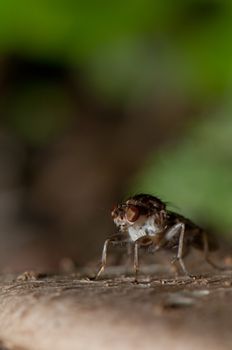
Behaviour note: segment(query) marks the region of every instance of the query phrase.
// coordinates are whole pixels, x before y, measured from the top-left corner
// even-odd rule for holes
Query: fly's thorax
[[[131,240],[134,241],[144,236],[154,237],[160,233],[161,232],[161,228],[156,224],[155,220],[155,216],[145,217],[147,216],[140,216],[140,217],[137,221],[132,224],[128,226],[127,230]]]

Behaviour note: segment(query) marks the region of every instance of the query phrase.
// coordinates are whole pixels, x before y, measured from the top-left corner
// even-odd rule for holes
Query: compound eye
[[[126,219],[130,222],[135,222],[139,217],[139,210],[136,206],[132,205],[131,205],[127,208],[126,213]]]

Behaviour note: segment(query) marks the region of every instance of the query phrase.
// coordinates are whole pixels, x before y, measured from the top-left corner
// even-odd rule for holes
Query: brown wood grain
[[[181,277],[174,279],[161,278],[154,276],[140,276],[140,283],[135,284],[132,277],[106,276],[100,281],[91,281],[86,277],[75,274],[45,277],[32,274],[26,274],[17,279],[10,275],[2,276],[0,287],[0,338],[4,349],[39,350],[58,349],[62,350],[91,349],[178,349],[231,349],[232,343],[231,327],[232,323],[232,274],[228,272],[221,274],[209,274],[193,279]]]

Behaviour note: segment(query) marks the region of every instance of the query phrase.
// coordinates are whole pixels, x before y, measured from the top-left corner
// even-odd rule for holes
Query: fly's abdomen
[[[194,230],[196,232],[192,232],[192,245],[197,249],[202,250],[206,249],[205,248],[206,243],[208,245],[208,250],[210,251],[214,251],[218,249],[218,244],[216,240],[213,236],[199,228]],[[206,242],[205,241],[206,239]]]

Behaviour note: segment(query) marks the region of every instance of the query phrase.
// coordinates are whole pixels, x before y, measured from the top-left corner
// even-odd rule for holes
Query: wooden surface
[[[31,274],[25,274],[17,278],[9,276],[1,276],[0,303],[0,338],[2,345],[2,349],[35,350],[55,349],[59,350],[94,349],[175,349],[207,349],[215,350],[232,348],[232,273],[212,274],[212,272],[198,278],[189,279],[184,277],[174,278],[160,278],[153,276],[140,276],[140,283],[135,284],[132,277],[114,276],[106,276],[100,281],[91,281],[85,276],[74,274],[44,277]]]

